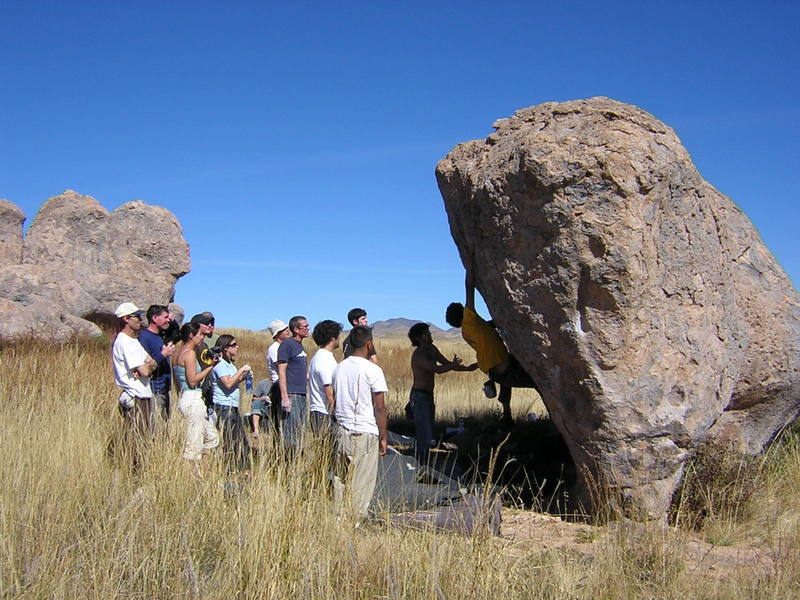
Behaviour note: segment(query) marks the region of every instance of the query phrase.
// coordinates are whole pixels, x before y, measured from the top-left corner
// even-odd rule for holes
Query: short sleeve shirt
[[[292,338],[288,338],[281,343],[278,350],[278,363],[283,362],[287,363],[287,393],[292,394],[306,394],[307,355],[302,344],[298,341]]]
[[[336,402],[335,410],[337,422],[343,427],[352,432],[380,435],[375,417],[372,395],[376,393],[388,391],[384,374],[381,368],[367,359],[361,357],[351,356],[340,363],[334,372],[333,383]]]
[[[133,373],[136,368],[145,364],[149,356],[137,338],[133,338],[121,331],[114,340],[112,355],[116,384],[133,397],[150,398],[152,395],[149,384],[149,377],[134,377]]]
[[[277,382],[279,377],[277,368],[278,352],[281,342],[275,341],[268,347],[266,360],[267,362],[267,366],[272,383]]]
[[[325,391],[325,386],[332,386],[333,374],[337,366],[336,360],[334,356],[330,351],[320,348],[313,357],[309,366],[308,389],[310,411],[324,414],[328,414],[327,405],[327,397]]]
[[[485,373],[506,360],[509,356],[507,348],[495,328],[470,309],[465,306],[461,329],[463,339],[475,350],[478,367]]]
[[[164,340],[159,335],[144,328],[140,333],[138,339],[145,350],[153,359],[157,361],[157,368],[151,373],[150,380],[150,384],[151,388],[154,393],[165,393],[170,390],[171,370],[169,358],[162,355],[161,350],[164,344]]]
[[[238,384],[232,389],[226,388],[221,381],[221,377],[226,376],[231,376],[237,374],[237,368],[231,363],[225,360],[221,360],[214,368],[212,372],[213,382],[212,381],[213,399],[214,404],[225,406],[238,407],[240,394]]]

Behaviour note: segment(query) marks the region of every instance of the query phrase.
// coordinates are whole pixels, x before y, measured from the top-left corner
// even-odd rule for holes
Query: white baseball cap
[[[125,302],[118,306],[115,312],[116,317],[120,318],[137,314],[143,314],[146,312],[144,310],[140,309],[134,304],[130,302]]]

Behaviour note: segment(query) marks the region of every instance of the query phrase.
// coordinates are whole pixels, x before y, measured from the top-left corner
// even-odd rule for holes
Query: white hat
[[[278,319],[271,322],[269,326],[269,329],[272,337],[275,338],[279,333],[288,328],[288,325],[281,320]]]
[[[137,314],[143,314],[145,311],[139,308],[134,304],[130,302],[125,302],[118,306],[115,312],[116,317],[120,318]]]

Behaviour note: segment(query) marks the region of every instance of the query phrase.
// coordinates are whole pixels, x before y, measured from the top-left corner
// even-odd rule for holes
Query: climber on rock
[[[510,354],[506,346],[492,322],[488,322],[475,313],[474,259],[466,270],[465,286],[466,290],[466,305],[456,302],[450,304],[446,311],[446,321],[450,325],[461,329],[463,339],[475,350],[478,368],[488,375],[489,379],[484,385],[484,391],[487,397],[492,398],[497,394],[495,384],[501,385],[498,400],[502,406],[503,413],[502,420],[507,425],[513,423],[510,407],[512,388],[532,388],[539,391],[538,387],[514,356]]]

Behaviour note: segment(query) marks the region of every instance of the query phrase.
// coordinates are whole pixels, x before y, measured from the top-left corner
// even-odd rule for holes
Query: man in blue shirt
[[[291,451],[300,449],[302,442],[302,433],[308,418],[308,407],[306,395],[307,385],[307,356],[302,343],[303,339],[309,336],[309,325],[307,319],[302,316],[294,316],[289,322],[290,338],[284,340],[278,350],[278,358],[277,363],[279,377],[278,381],[281,398],[281,428],[284,448]]]
[[[164,421],[168,420],[170,415],[170,394],[172,371],[171,373],[170,357],[176,346],[171,342],[165,344],[161,334],[169,327],[171,318],[168,308],[162,305],[151,305],[146,314],[148,326],[139,333],[138,340],[148,354],[156,361],[157,365],[151,374],[150,385],[153,398],[153,410],[161,415]]]

